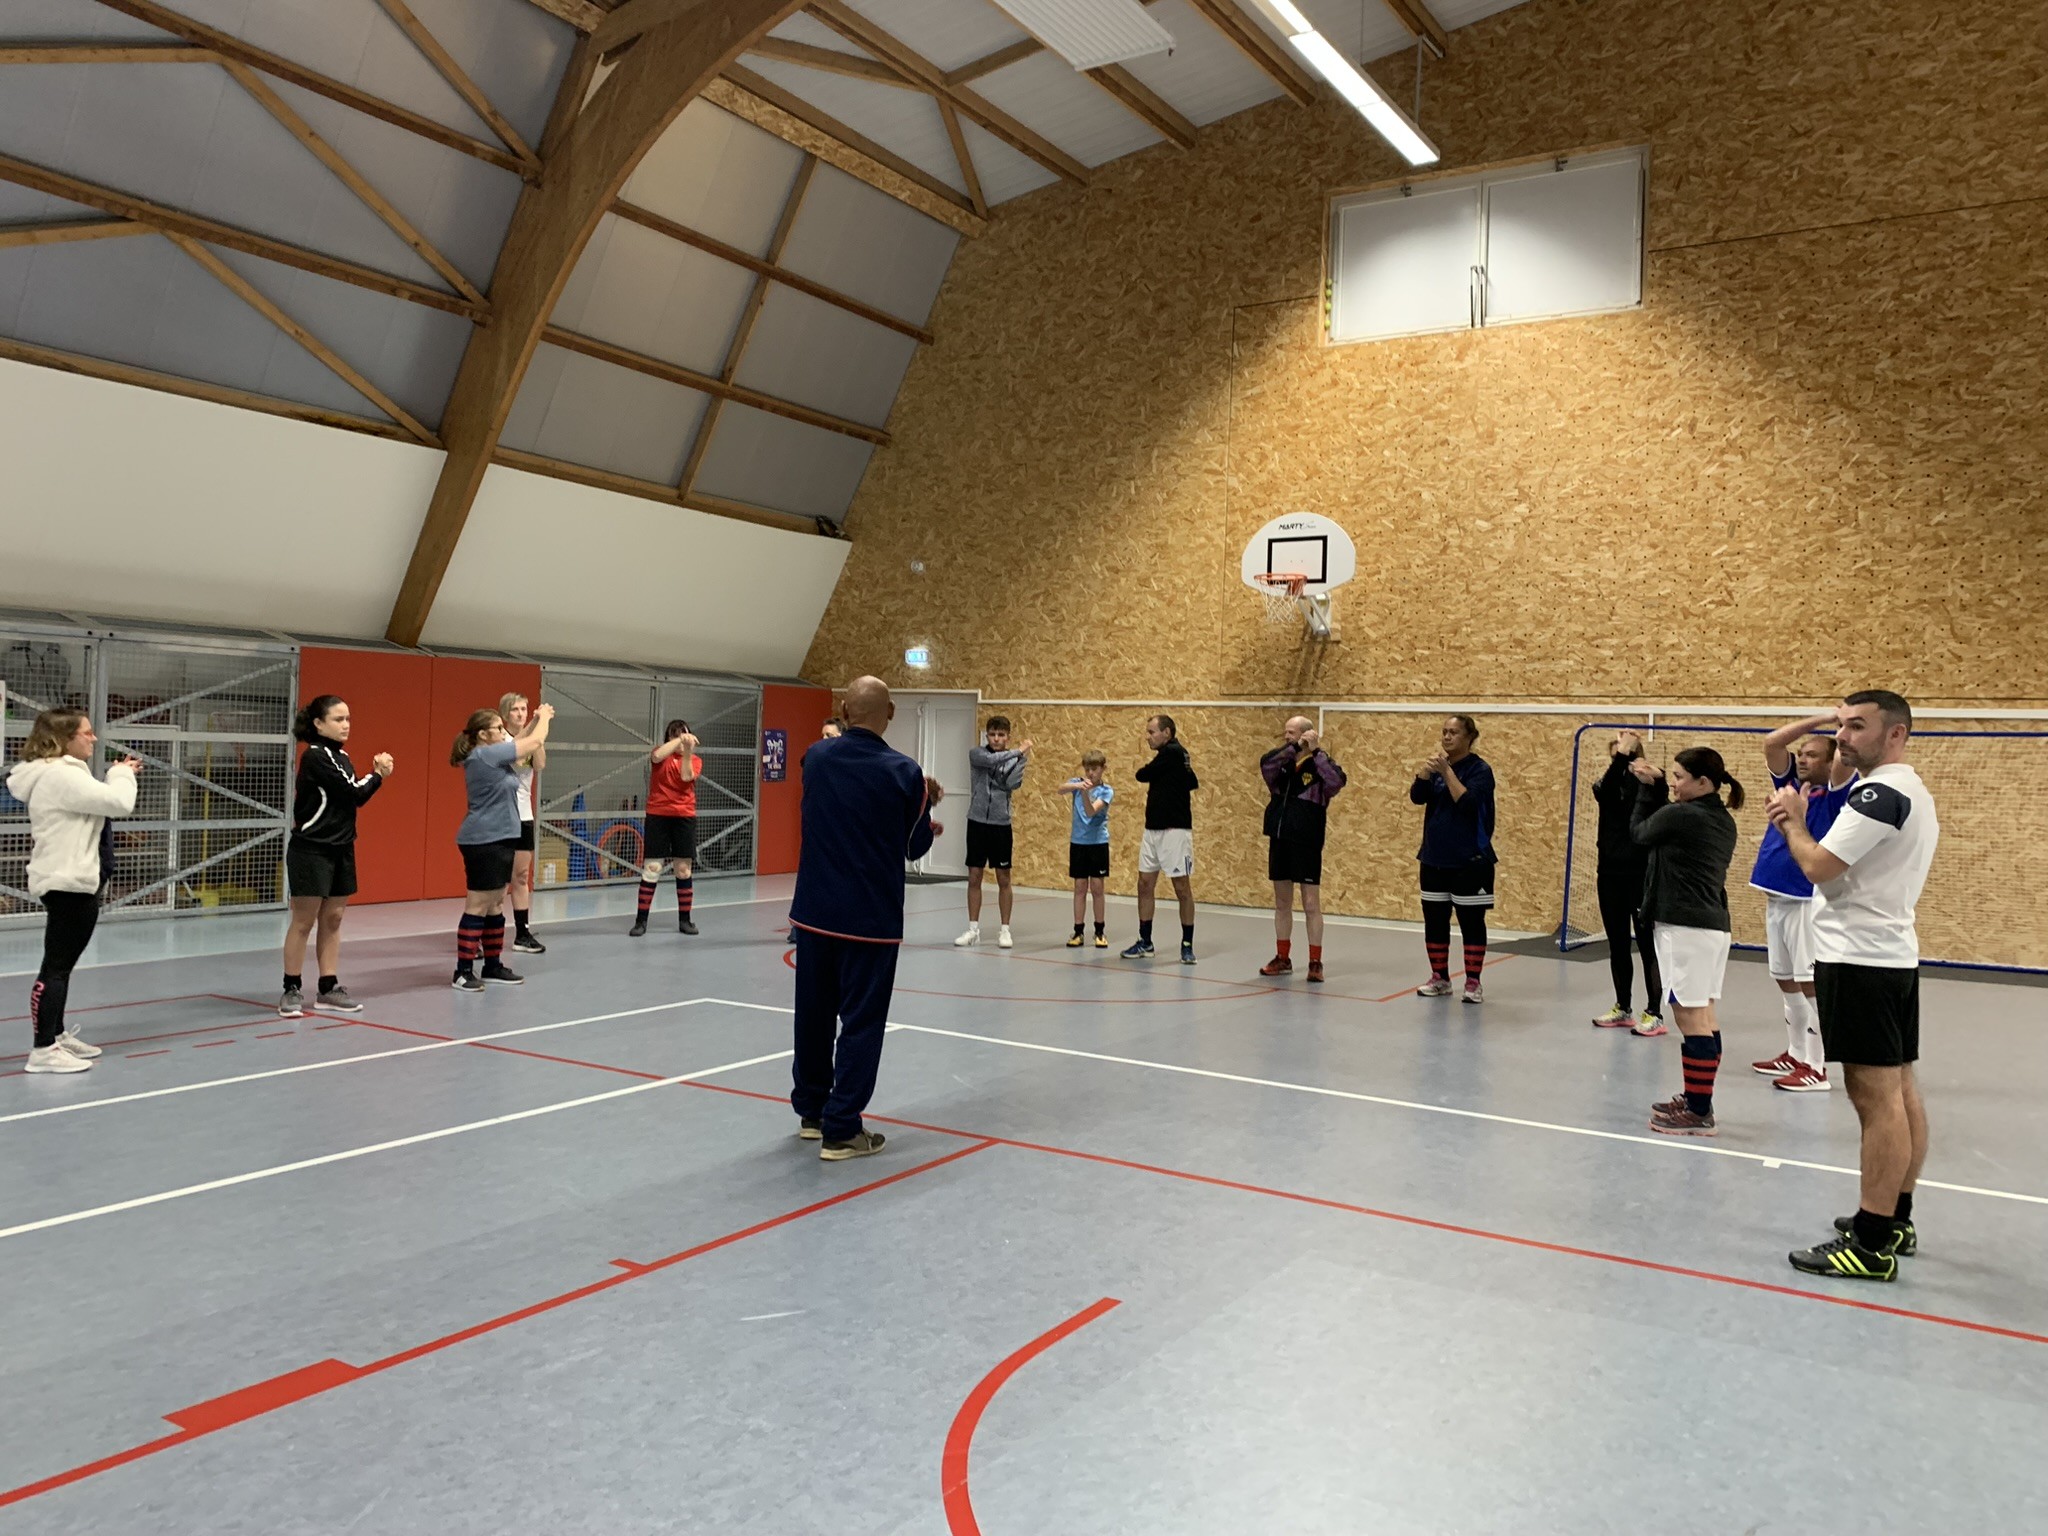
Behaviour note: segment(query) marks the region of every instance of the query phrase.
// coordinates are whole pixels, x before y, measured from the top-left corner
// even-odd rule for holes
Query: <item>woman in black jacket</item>
[[[1645,754],[1640,734],[1623,729],[1610,744],[1610,762],[1604,775],[1592,787],[1598,810],[1596,879],[1599,911],[1610,952],[1610,966],[1615,992],[1615,1006],[1590,1021],[1598,1028],[1628,1028],[1642,1037],[1657,1037],[1669,1033],[1662,1019],[1663,994],[1650,923],[1640,915],[1648,853],[1636,844],[1631,833],[1632,814],[1639,794],[1652,792],[1632,775],[1633,764]],[[1632,936],[1642,958],[1646,1003],[1639,1018],[1632,1009],[1634,967],[1631,949]]]
[[[351,727],[350,708],[341,697],[322,694],[300,709],[294,723],[294,737],[305,745],[298,764],[293,803],[293,829],[285,852],[291,914],[283,952],[283,987],[277,1011],[281,1017],[300,1017],[305,1010],[302,970],[309,939],[317,925],[318,1009],[335,1012],[361,1011],[338,980],[339,934],[348,900],[357,890],[354,849],[357,809],[375,794],[396,766],[390,753],[376,754],[371,774],[357,776],[344,749]]]
[[[1731,812],[1744,804],[1744,791],[1715,749],[1696,746],[1677,753],[1669,777],[1673,804],[1664,805],[1657,787],[1665,774],[1644,758],[1631,767],[1642,788],[1632,812],[1631,835],[1649,854],[1640,919],[1652,925],[1655,951],[1681,1033],[1684,1092],[1653,1107],[1649,1128],[1665,1135],[1717,1135],[1711,1095],[1723,1047],[1714,1005],[1720,996],[1732,939],[1725,880],[1737,843],[1737,829]]]

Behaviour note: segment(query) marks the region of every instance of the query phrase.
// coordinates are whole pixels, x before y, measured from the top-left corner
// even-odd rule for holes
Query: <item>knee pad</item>
[[[641,880],[645,883],[655,883],[659,878],[663,869],[663,860],[648,860],[641,871]]]

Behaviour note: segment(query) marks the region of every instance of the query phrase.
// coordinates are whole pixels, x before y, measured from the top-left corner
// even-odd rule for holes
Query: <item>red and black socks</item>
[[[481,918],[481,951],[487,971],[500,968],[505,938],[505,920],[502,913]]]
[[[1682,1041],[1682,1064],[1685,1095],[1688,1107],[1697,1115],[1704,1117],[1712,1114],[1714,1086],[1722,1052],[1719,1032],[1711,1035],[1686,1035]]]
[[[650,911],[657,889],[657,883],[643,879],[639,884],[637,895],[637,910],[639,918],[644,922]]]
[[[457,939],[457,973],[462,974],[473,973],[475,963],[482,948],[485,919],[480,915],[465,913],[459,920]]]
[[[687,923],[692,917],[694,898],[694,881],[693,877],[678,877],[676,881],[676,894],[679,918]]]

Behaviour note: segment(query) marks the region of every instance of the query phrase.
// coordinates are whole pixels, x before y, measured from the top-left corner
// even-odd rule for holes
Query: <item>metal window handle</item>
[[[1483,265],[1475,264],[1470,267],[1471,276],[1470,293],[1471,328],[1480,328],[1484,325],[1486,306],[1485,301],[1487,276]]]

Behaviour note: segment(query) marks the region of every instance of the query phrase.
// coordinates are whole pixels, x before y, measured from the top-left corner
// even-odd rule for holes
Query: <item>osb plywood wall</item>
[[[918,686],[979,688],[992,698],[1552,699],[1747,702],[1821,699],[1875,681],[1930,705],[2036,704],[2048,689],[2048,155],[2048,35],[2035,0],[1895,4],[1535,0],[1454,34],[1449,59],[1428,66],[1423,119],[1453,169],[1624,141],[1651,147],[1645,305],[1627,314],[1334,348],[1317,339],[1327,197],[1397,176],[1400,168],[1349,108],[1273,103],[1205,129],[1194,152],[1159,148],[1101,168],[1090,188],[1052,187],[1005,209],[959,254],[890,426],[849,521],[855,548],[804,670],[827,683],[870,670],[902,683],[905,645],[932,647]],[[1338,595],[1341,642],[1317,647],[1268,627],[1236,576],[1237,551],[1259,523],[1296,508],[1338,517],[1359,541],[1361,579]],[[1562,874],[1564,722],[1501,718],[1488,731],[1504,779],[1503,849],[1553,891],[1537,912],[1503,869],[1503,919],[1530,928],[1555,920]],[[1332,907],[1409,912],[1406,800],[1356,790],[1333,835]],[[1256,899],[1256,803],[1212,813],[1251,836],[1205,841],[1215,896]],[[1199,754],[1249,764],[1272,722],[1230,710],[1190,732]],[[1347,719],[1372,780],[1428,749],[1427,720],[1398,743]],[[1136,713],[1073,713],[1036,730],[1136,737]],[[1406,58],[1378,66],[1402,100],[1411,85]],[[1521,753],[1550,767],[1524,784]]]

